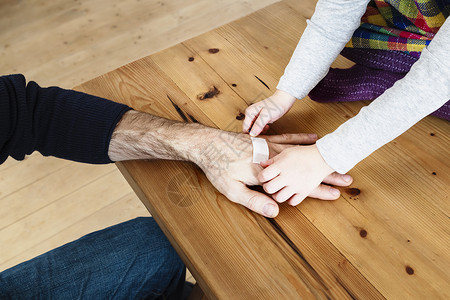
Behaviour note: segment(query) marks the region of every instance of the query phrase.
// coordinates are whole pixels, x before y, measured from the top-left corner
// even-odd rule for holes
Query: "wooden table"
[[[407,132],[366,159],[349,173],[356,178],[352,187],[342,189],[342,197],[334,202],[307,199],[297,207],[282,205],[279,216],[271,221],[229,201],[214,189],[199,169],[190,163],[163,161],[133,161],[117,164],[121,171],[167,235],[209,299],[289,299],[304,298],[335,299],[356,298],[423,299],[450,298],[449,197],[450,167],[449,163],[450,123],[428,116]],[[128,104],[138,110],[187,122],[197,122],[231,131],[241,131],[241,115],[249,104],[272,94],[305,25],[305,17],[286,3],[280,2],[244,18],[163,51],[141,59],[79,86],[79,90]],[[273,125],[273,133],[294,132],[315,132],[323,136],[357,113],[368,102],[321,104],[306,99],[296,104],[292,111]],[[339,56],[334,66],[347,67],[352,63]],[[203,94],[215,89],[219,91],[217,95],[201,100]]]

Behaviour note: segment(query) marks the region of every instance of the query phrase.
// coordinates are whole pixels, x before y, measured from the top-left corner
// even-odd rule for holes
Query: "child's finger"
[[[260,112],[260,111],[256,105],[254,105],[247,107],[247,109],[245,111],[245,117],[243,123],[243,131],[244,133],[248,133],[252,127],[253,124],[257,117],[259,116]]]
[[[276,164],[272,164],[259,173],[258,178],[258,180],[262,183],[271,180],[280,174],[281,172]]]
[[[292,206],[296,206],[302,202],[306,197],[303,196],[298,194],[294,194],[287,202],[288,204]]]
[[[272,194],[272,198],[279,203],[282,203],[286,201],[292,197],[295,193],[295,192],[292,188],[288,187],[285,187],[273,195]]]
[[[267,168],[269,166],[274,163],[274,159],[272,159],[274,158],[270,159],[264,162],[261,162],[260,164],[263,168]]]
[[[265,113],[264,115],[265,108],[262,108],[257,118],[253,124],[253,125],[251,128],[250,135],[253,136],[257,136],[259,135],[270,120],[267,117]]]
[[[272,180],[268,182],[263,185],[263,188],[267,193],[272,194],[273,194],[279,191],[283,188],[285,187],[285,186],[282,179],[279,177],[277,177]]]

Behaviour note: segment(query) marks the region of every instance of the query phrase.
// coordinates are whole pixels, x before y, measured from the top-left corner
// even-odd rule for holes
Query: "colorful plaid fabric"
[[[375,99],[387,89],[393,86],[396,81],[404,77],[413,65],[419,58],[424,47],[430,43],[434,36],[450,14],[450,0],[373,0],[369,4],[360,26],[354,33],[352,38],[340,54],[356,63],[350,69],[330,69],[329,73],[325,76],[309,94],[312,100],[320,102],[343,102]],[[450,121],[450,100],[432,114],[438,117]]]
[[[353,67],[346,69],[339,69],[331,68],[328,73],[316,86],[308,95],[312,100],[323,103],[330,102],[344,102],[375,99],[387,89],[393,86],[396,81],[404,77],[413,65],[420,57],[421,52],[414,52],[406,53],[401,51],[355,48],[344,48],[340,54],[356,63]],[[431,114],[441,118],[450,121],[450,100],[440,108]],[[411,53],[419,54],[419,56],[410,55]]]
[[[350,48],[358,48],[388,50],[394,50],[406,52],[421,52],[423,48],[429,44],[434,36],[450,14],[450,0],[372,0],[369,4],[360,26],[354,33],[351,40],[346,46]]]

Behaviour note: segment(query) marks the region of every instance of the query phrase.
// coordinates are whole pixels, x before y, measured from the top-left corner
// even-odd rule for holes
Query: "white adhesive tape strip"
[[[251,137],[252,142],[253,146],[253,163],[255,163],[259,164],[259,163],[267,161],[269,158],[269,150],[268,145],[265,139],[261,138],[257,138]]]

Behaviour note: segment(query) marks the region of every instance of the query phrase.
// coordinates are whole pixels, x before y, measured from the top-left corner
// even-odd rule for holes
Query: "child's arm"
[[[327,74],[331,64],[334,61],[350,39],[355,30],[360,26],[361,19],[367,8],[368,0],[349,1],[329,0],[319,0],[315,9],[315,12],[311,19],[307,21],[308,25],[303,34],[299,42],[283,75],[280,79],[277,89],[288,93],[298,99],[304,98]]]
[[[296,99],[304,98],[327,73],[331,64],[336,58],[350,39],[354,31],[359,27],[361,18],[366,10],[369,0],[348,1],[338,0],[319,0],[316,6],[315,11],[305,30],[277,87],[278,91],[272,96],[247,108],[243,128],[244,132],[251,130],[250,134],[255,136],[260,134],[266,125],[275,121],[285,114],[292,106]],[[272,108],[269,114],[263,111]],[[279,109],[274,110],[273,106]]]
[[[297,205],[314,189],[322,182],[323,178],[334,171],[344,173],[350,170],[355,165],[374,151],[403,133],[417,122],[443,105],[450,99],[450,19],[447,19],[428,47],[424,49],[420,58],[405,77],[397,82],[369,105],[361,109],[358,115],[349,120],[332,133],[327,135],[311,146],[299,146],[285,150],[262,165],[267,168],[259,174],[258,178],[261,182],[265,182],[264,189],[270,193],[274,193],[273,198],[279,202],[287,201],[292,205]]]
[[[327,163],[335,170],[341,173],[345,173],[374,151],[397,137],[423,118],[438,109],[450,99],[450,19],[447,19],[428,47],[424,49],[419,59],[404,78],[396,82],[393,87],[387,90],[369,105],[361,109],[358,115],[344,123],[334,132],[325,136],[317,142],[318,149]]]

